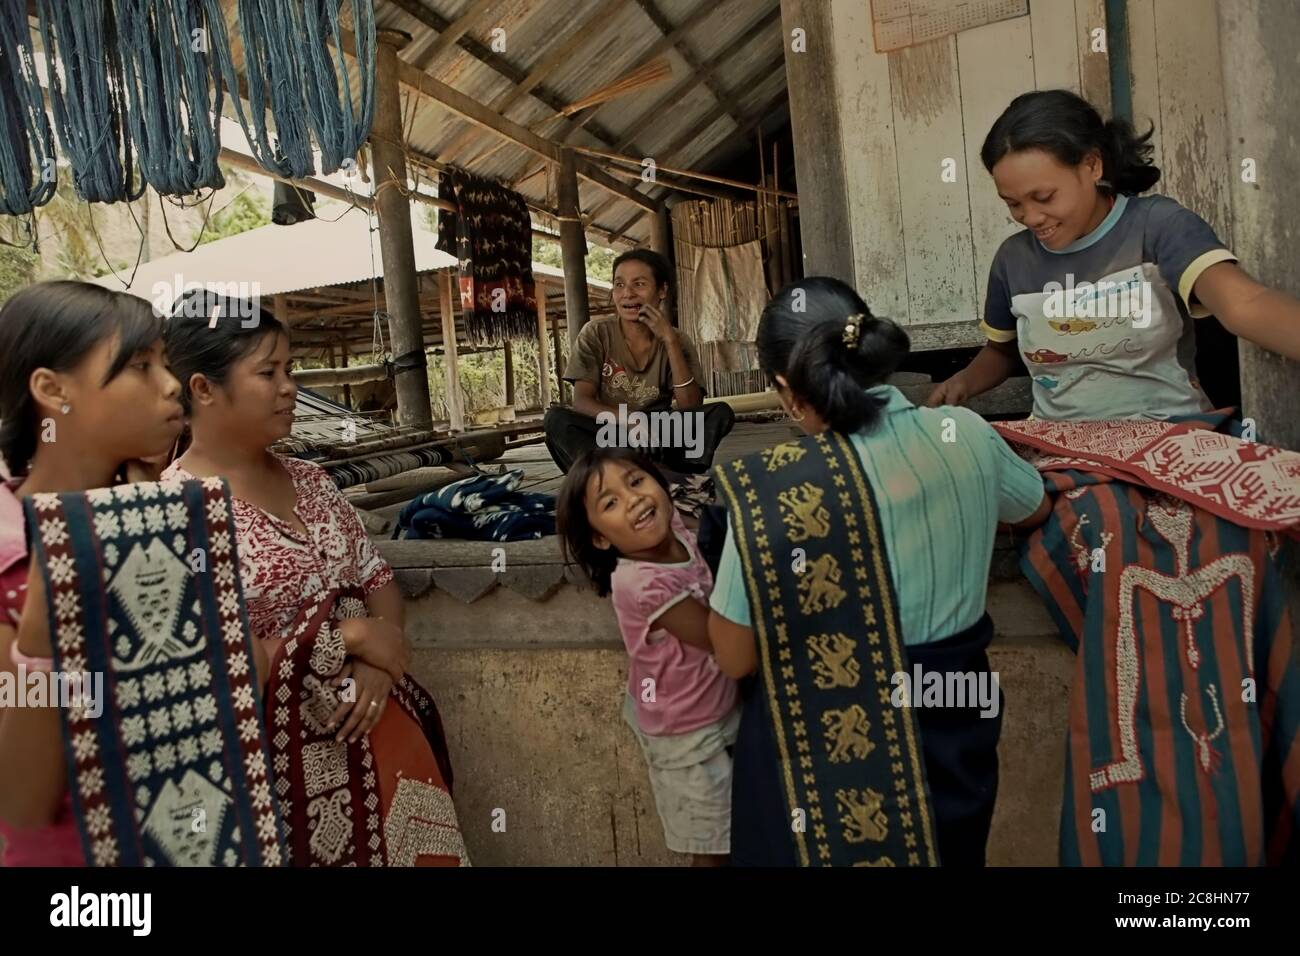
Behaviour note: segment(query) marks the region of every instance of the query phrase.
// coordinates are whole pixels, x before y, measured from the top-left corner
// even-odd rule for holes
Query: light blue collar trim
[[[915,407],[897,387],[890,385],[878,385],[865,390],[868,394],[886,401],[883,411],[887,413],[908,409]]]
[[[1122,216],[1128,201],[1128,196],[1119,193],[1111,210],[1099,225],[1092,231],[1076,240],[1066,247],[1059,250],[1054,250],[1044,246],[1035,236],[1035,240],[1043,250],[1051,254],[1062,255],[1078,252],[1089,248],[1106,236]]]

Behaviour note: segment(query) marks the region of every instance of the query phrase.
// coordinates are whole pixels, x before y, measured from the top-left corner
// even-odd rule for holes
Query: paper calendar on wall
[[[872,0],[873,33],[875,51],[882,53],[915,45],[993,22],[1028,15],[1028,0]]]

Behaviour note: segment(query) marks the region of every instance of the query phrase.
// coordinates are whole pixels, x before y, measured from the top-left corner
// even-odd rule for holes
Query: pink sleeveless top
[[[71,806],[71,798],[67,795],[54,821],[46,826],[30,829],[16,829],[0,820],[0,838],[3,842],[3,854],[0,861],[6,867],[31,866],[81,867],[86,864]],[[28,562],[22,506],[14,491],[20,481],[12,479],[0,486],[0,623],[17,628],[26,595]],[[12,664],[6,659],[2,665],[9,670]]]

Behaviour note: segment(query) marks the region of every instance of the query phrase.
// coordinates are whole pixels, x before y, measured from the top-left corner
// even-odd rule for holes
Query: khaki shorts
[[[637,724],[633,700],[628,694],[625,698],[623,716],[637,738],[647,762],[651,786],[669,850],[683,854],[725,855],[730,853],[732,758],[726,748],[735,743],[741,714],[738,709],[719,722],[685,734],[657,737],[645,735]]]

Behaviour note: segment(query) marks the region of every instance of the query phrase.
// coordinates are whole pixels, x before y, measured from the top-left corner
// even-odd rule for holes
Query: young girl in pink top
[[[731,754],[739,723],[736,684],[717,669],[707,634],[708,600],[713,578],[694,538],[673,507],[665,479],[646,457],[624,450],[596,449],[581,456],[568,472],[557,501],[557,522],[565,558],[584,570],[602,597],[610,594],[629,657],[629,674],[624,715],[641,744],[669,850],[690,854],[696,866],[726,865],[730,850]]]

